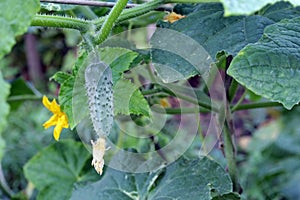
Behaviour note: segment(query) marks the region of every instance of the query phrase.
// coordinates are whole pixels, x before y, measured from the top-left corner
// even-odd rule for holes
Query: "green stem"
[[[95,40],[96,44],[99,44],[106,40],[110,33],[114,25],[114,24],[125,7],[128,1],[129,0],[118,0],[114,7],[112,9],[101,27],[100,31],[97,34]]]
[[[239,85],[238,82],[234,79],[233,78],[229,89],[229,102],[232,102],[233,101],[236,94],[236,92],[238,88]]]
[[[187,114],[200,113],[198,112],[205,113],[209,113],[210,111],[211,110],[201,108],[197,109],[193,108],[162,108],[154,106],[153,105],[152,110],[158,113],[164,113],[172,115],[181,114]]]
[[[259,108],[276,107],[281,107],[282,105],[282,104],[275,102],[257,102],[259,103],[254,103],[244,104],[236,106],[231,106],[231,111],[233,112],[241,110],[255,109]]]
[[[239,188],[238,178],[237,174],[236,157],[236,152],[232,136],[231,131],[230,133],[229,127],[225,124],[223,131],[224,139],[224,149],[226,160],[227,160],[228,172],[232,180],[233,184],[233,191],[237,191]]]
[[[231,109],[232,110],[234,110],[241,104],[245,97],[247,93],[247,91],[246,89],[238,101]]]
[[[42,100],[42,97],[37,96],[33,95],[15,95],[17,96],[12,96],[7,99],[8,102],[19,101],[34,100]]]
[[[166,88],[163,88],[163,91],[170,95],[181,99],[187,101],[196,105],[198,105],[208,110],[212,110],[216,112],[218,112],[218,109],[214,107],[213,107],[210,105],[203,102],[197,100],[197,99],[187,96],[183,94],[177,93],[175,94],[171,91]]]
[[[141,91],[143,95],[149,95],[158,93],[162,92],[162,89],[158,88],[154,89],[153,89],[142,91]]]
[[[129,9],[123,10],[119,17],[116,21],[116,23],[120,23],[127,20],[144,14],[153,10],[163,3],[163,0],[154,0],[140,5]],[[94,23],[97,27],[101,27],[107,17],[102,17],[95,20]]]
[[[122,0],[117,2],[112,10],[109,15],[114,14],[114,16],[112,19],[110,16],[102,17],[94,20],[93,23],[98,27],[103,27],[106,20],[108,24],[103,29],[105,33],[103,36],[98,35],[97,41],[101,41],[105,36],[107,37],[111,29],[109,29],[113,24],[114,22],[119,23],[127,20],[144,14],[153,10],[157,8],[162,4],[175,3],[198,3],[219,2],[219,0],[155,0],[124,10],[123,9],[126,5],[128,1],[126,0]],[[74,18],[61,16],[51,15],[41,15],[37,14],[32,21],[31,25],[34,26],[52,27],[61,28],[66,28],[75,29],[84,32],[88,31],[91,27],[91,22],[85,20]],[[117,20],[119,13],[114,13],[115,8],[118,12],[122,12]],[[89,12],[90,18],[95,17],[90,15]],[[111,18],[108,20],[106,19]]]
[[[82,32],[85,32],[89,30],[91,26],[91,23],[88,21],[76,18],[62,16],[52,15],[43,15],[37,14],[33,19],[31,22],[31,26],[39,26],[48,27],[65,28],[74,29],[78,30]]]
[[[155,0],[142,4],[139,6],[129,9],[124,10],[121,15],[119,19],[118,18],[118,23],[125,21],[134,17],[136,17],[144,14],[153,10],[159,6],[159,5],[163,4],[163,0]]]

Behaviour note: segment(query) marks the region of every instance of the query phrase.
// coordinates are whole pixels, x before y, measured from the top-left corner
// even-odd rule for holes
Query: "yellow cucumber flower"
[[[46,96],[43,96],[43,101],[42,99],[43,104],[47,109],[53,113],[53,115],[48,121],[43,124],[44,128],[46,129],[52,126],[55,126],[53,134],[54,138],[58,141],[62,130],[63,128],[67,128],[69,127],[67,115],[63,112],[61,111],[60,107],[61,106],[57,104],[55,98],[51,103],[49,100]]]
[[[165,98],[161,98],[163,99],[159,99],[161,100],[159,101],[161,106],[165,108],[167,108],[171,106],[167,99]]]
[[[185,16],[178,14],[174,12],[172,12],[163,18],[165,19],[163,20],[169,21],[167,22],[173,23],[180,19],[185,18]]]

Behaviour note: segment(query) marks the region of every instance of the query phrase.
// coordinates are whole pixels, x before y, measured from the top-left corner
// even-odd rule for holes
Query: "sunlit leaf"
[[[256,44],[251,44],[244,48],[233,60],[228,70],[228,74],[235,78],[240,83],[255,93],[263,96],[268,99],[282,103],[286,109],[290,109],[295,105],[299,103],[300,99],[299,87],[300,83],[300,73],[299,71],[300,67],[299,63],[300,63],[300,18],[293,18],[295,19],[285,20],[269,26],[265,29],[263,37]]]

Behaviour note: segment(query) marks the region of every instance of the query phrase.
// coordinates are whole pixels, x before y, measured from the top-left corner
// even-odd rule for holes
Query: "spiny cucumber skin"
[[[112,81],[112,77],[110,68],[105,65],[105,64],[101,62],[97,62],[92,64],[88,66],[85,72],[85,85],[87,93],[89,107],[90,117],[93,124],[94,129],[96,133],[99,137],[104,137],[109,135],[113,122],[113,98]]]

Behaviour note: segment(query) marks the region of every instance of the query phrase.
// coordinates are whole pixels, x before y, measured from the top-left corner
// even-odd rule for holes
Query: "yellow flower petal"
[[[62,127],[65,128],[69,128],[68,119],[65,113],[64,112],[60,119],[61,124],[62,122]]]
[[[164,17],[164,20],[167,20],[168,22],[173,23],[178,20],[184,18],[185,18],[185,16],[178,14],[174,12],[171,12],[170,14]]]
[[[43,96],[43,103],[46,108],[52,112],[52,113],[57,114],[61,112],[60,107],[56,102],[56,101],[54,98],[52,102],[48,101],[50,100],[45,96]]]
[[[56,141],[58,141],[63,127],[59,124],[58,123],[54,129],[53,135]]]
[[[53,135],[55,139],[56,140],[58,141],[62,130],[63,128],[67,128],[69,127],[67,115],[63,112],[61,110],[59,105],[57,104],[55,98],[51,103],[49,100],[46,96],[43,96],[43,100],[42,101],[45,107],[53,113],[53,115],[48,121],[43,124],[44,128],[48,128],[52,126],[56,126],[54,129]]]
[[[166,98],[162,98],[164,99],[160,99],[160,105],[165,108],[170,107],[170,104]]]
[[[58,116],[57,115],[53,115],[50,119],[43,124],[44,128],[46,129],[52,126],[55,126],[58,122]]]
[[[45,107],[49,110],[51,109],[51,104],[49,100],[46,96],[43,96],[42,102]]]

